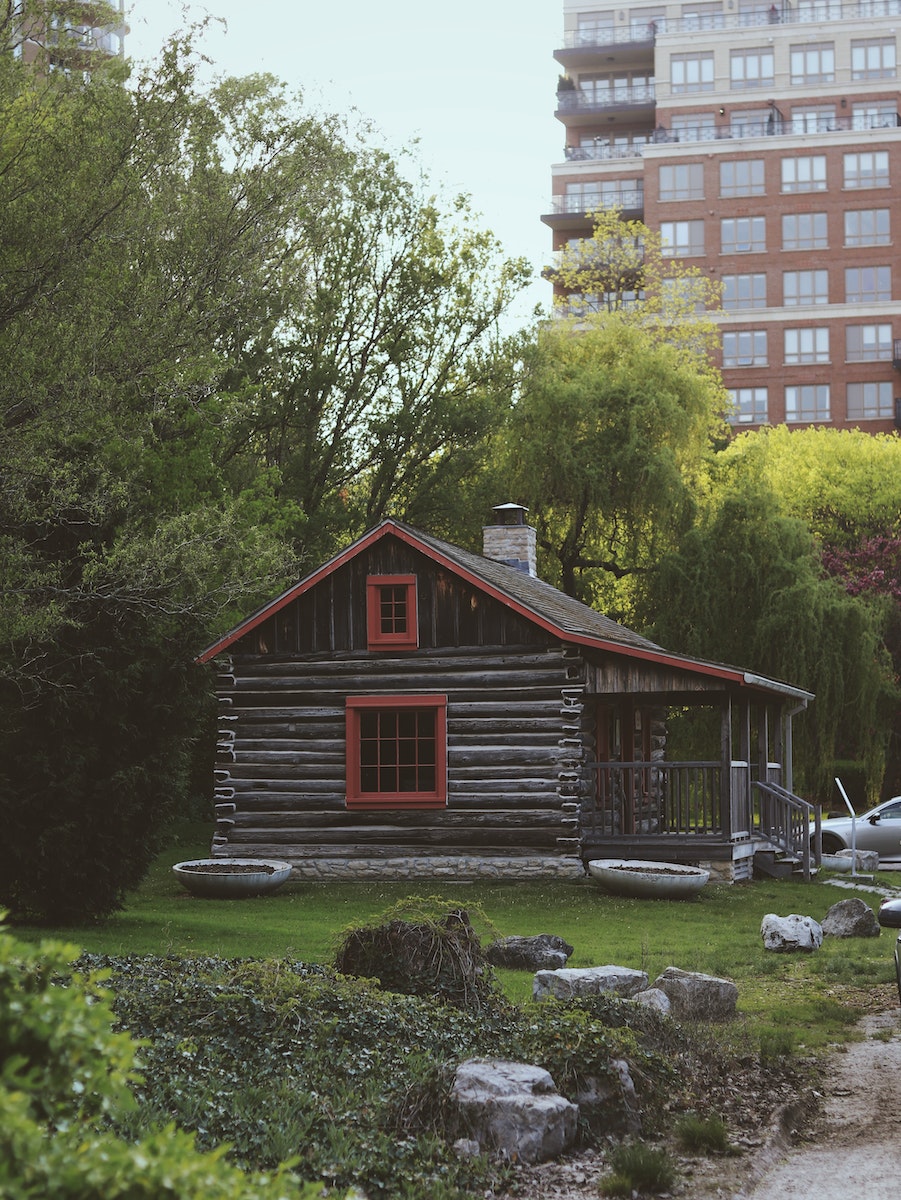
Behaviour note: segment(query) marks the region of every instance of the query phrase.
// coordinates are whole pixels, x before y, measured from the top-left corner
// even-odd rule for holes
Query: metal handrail
[[[604,144],[601,138],[593,145],[568,146],[563,149],[567,161],[602,161],[630,157],[640,158],[648,147],[656,144],[687,143],[742,139],[766,136],[799,136],[850,131],[857,132],[901,128],[901,113],[896,111],[872,115],[856,115],[818,118],[814,121],[808,118],[764,120],[726,126],[692,126],[675,129],[659,126],[649,135],[647,144],[628,146]]]
[[[819,805],[811,804],[777,784],[757,780],[751,786],[761,794],[763,801],[755,817],[755,832],[766,838],[770,843],[801,860],[805,882],[811,879],[813,865],[821,865],[821,810]],[[813,842],[815,849],[811,849],[811,820],[814,824]]]

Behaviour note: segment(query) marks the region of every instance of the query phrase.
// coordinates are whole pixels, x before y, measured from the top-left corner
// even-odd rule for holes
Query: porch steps
[[[802,860],[798,857],[787,853],[779,849],[767,847],[756,850],[753,857],[753,873],[755,878],[784,879],[794,878],[800,881],[804,878]],[[816,874],[815,867],[811,872],[812,877]]]

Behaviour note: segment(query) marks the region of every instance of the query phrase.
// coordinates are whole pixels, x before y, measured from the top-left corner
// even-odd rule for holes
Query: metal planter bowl
[[[630,859],[625,860],[601,859],[588,861],[588,869],[593,878],[607,890],[617,895],[638,898],[685,899],[696,895],[708,882],[711,873],[707,869],[685,865]]]
[[[272,892],[281,886],[289,877],[292,869],[290,864],[280,861],[240,858],[186,860],[171,867],[180,883],[195,895],[210,898],[242,898]]]

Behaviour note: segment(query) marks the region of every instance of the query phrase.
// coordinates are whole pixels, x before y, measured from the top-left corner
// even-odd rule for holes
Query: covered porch
[[[637,670],[634,662],[629,670],[631,689],[617,693],[615,686],[598,687],[585,711],[596,751],[582,772],[580,807],[581,850],[584,862],[594,858],[634,858],[711,866],[716,876],[735,882],[751,878],[755,867],[781,875],[790,870],[809,880],[817,865],[810,834],[819,828],[820,808],[795,794],[792,761],[792,720],[813,699],[809,692],[738,671],[730,681],[706,672],[704,663],[690,685],[671,679],[671,691],[660,690],[660,670],[648,662]],[[622,665],[598,663],[594,683],[614,685]],[[645,686],[637,686],[636,674],[646,674]]]

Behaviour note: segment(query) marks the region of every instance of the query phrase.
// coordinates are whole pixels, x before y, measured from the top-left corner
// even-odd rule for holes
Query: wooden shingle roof
[[[394,536],[540,626],[564,642],[651,661],[707,677],[717,677],[734,686],[796,698],[802,704],[814,697],[809,692],[732,666],[684,656],[669,651],[538,578],[516,568],[492,560],[432,536],[392,518],[387,518],[307,576],[266,604],[203,650],[195,659],[199,664],[209,662],[274,614],[383,537]]]

